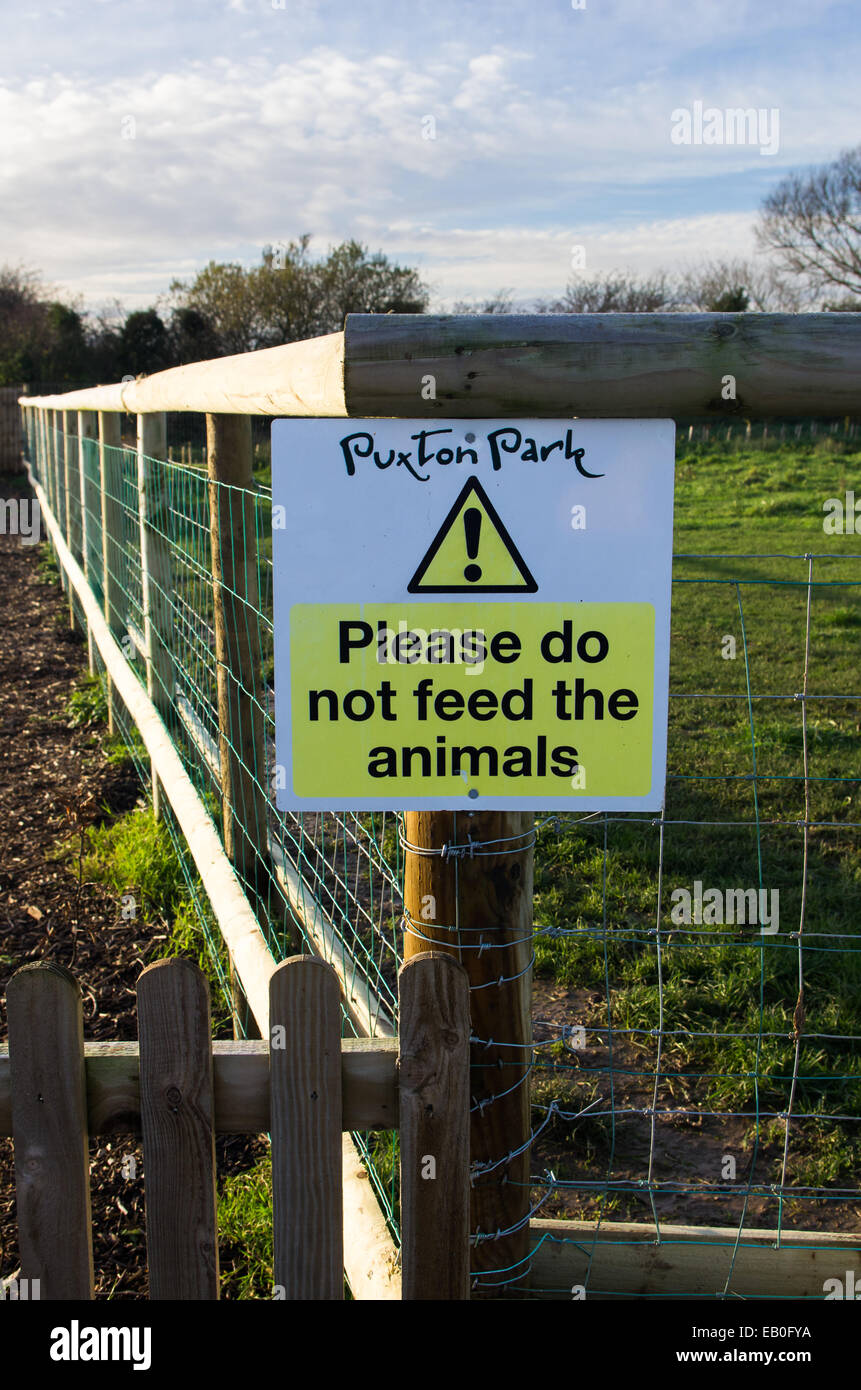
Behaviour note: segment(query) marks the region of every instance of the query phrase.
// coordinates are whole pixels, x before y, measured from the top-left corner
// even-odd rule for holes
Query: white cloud
[[[534,229],[513,225],[476,229],[456,228],[443,234],[428,225],[393,226],[391,233],[398,243],[416,247],[435,282],[441,308],[449,307],[456,299],[478,299],[502,288],[511,290],[518,300],[551,299],[561,294],[569,280],[625,269],[643,275],[662,269],[679,272],[707,255],[717,258],[751,257],[755,251],[753,236],[754,214],[714,214],[698,217],[644,221],[627,228],[597,225],[580,227],[575,241],[585,247],[586,263],[582,273],[571,270],[571,248],[575,240],[569,228]]]
[[[838,110],[833,72],[810,54],[799,84],[797,62],[758,59],[756,45],[779,20],[771,0],[742,0],[735,6],[689,0],[680,25],[677,0],[609,0],[546,22],[533,16],[528,35],[503,26],[478,47],[463,38],[414,43],[409,53],[388,42],[380,24],[362,48],[342,45],[339,30],[317,44],[251,43],[208,53],[204,11],[193,1],[197,58],[160,65],[149,57],[129,74],[70,72],[9,78],[0,88],[0,202],[4,210],[3,258],[41,266],[47,278],[95,299],[118,294],[132,304],[145,303],[209,258],[255,260],[263,244],[313,232],[317,249],[355,235],[405,262],[418,263],[445,300],[511,287],[524,297],[559,293],[568,277],[572,241],[586,244],[589,269],[651,269],[694,252],[714,255],[749,254],[752,212],[737,210],[760,200],[758,178],[775,176],[792,163],[828,158],[853,139],[861,109],[857,89],[844,89]],[[781,152],[774,160],[762,160],[757,149],[677,147],[670,141],[671,111],[699,99],[713,105],[781,107]],[[214,24],[230,9],[283,21],[267,0],[230,0],[213,15]],[[299,8],[307,21],[325,26],[330,10],[309,0]],[[807,23],[828,12],[829,0],[809,0]],[[430,24],[449,11],[444,3],[421,12]],[[423,139],[423,120],[433,115],[436,139]],[[798,18],[779,19],[785,43]],[[480,18],[500,12],[485,3]]]

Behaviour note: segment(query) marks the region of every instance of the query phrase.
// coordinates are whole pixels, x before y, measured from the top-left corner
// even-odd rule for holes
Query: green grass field
[[[751,695],[795,695],[804,690],[809,560],[813,553],[808,665],[807,742],[809,820],[821,823],[808,832],[803,958],[804,1020],[792,1111],[822,1118],[793,1121],[786,1184],[856,1186],[858,1124],[829,1121],[827,1115],[861,1116],[861,1064],[856,1041],[861,1031],[861,856],[858,830],[843,823],[861,821],[858,791],[861,663],[861,538],[823,533],[823,502],[852,488],[861,454],[829,439],[817,445],[730,453],[715,447],[682,448],[677,459],[668,773],[661,885],[661,950],[657,941],[660,826],[631,819],[546,829],[537,851],[535,921],[572,933],[536,940],[536,974],[593,994],[585,1015],[595,1028],[682,1031],[664,1040],[655,1103],[715,1111],[782,1112],[788,1107],[795,1060],[793,1017],[799,993],[799,940],[805,840],[798,823],[805,819],[803,705],[800,700],[747,700]],[[707,887],[779,889],[780,931],[775,937],[719,925],[672,929],[672,890],[697,882]],[[624,1039],[624,1068],[643,1072],[638,1100],[651,1101],[659,1053],[649,1031]],[[559,1092],[582,1105],[589,1070],[586,1056],[577,1071],[539,1072],[534,1095],[543,1102]],[[782,1161],[784,1123],[778,1120],[745,1125],[744,1146],[766,1141]],[[601,1057],[591,1082],[596,1093],[607,1085]],[[727,635],[735,638],[736,659],[724,658]],[[596,1160],[613,1167],[607,1143]],[[842,1039],[810,1038],[816,1033],[845,1035]]]
[[[851,489],[861,461],[857,447],[826,437],[821,442],[756,448],[681,445],[677,458],[668,782],[662,856],[659,817],[547,821],[538,836],[534,920],[554,931],[536,936],[536,992],[539,1002],[550,988],[569,992],[565,1021],[587,1025],[590,1046],[576,1057],[559,1045],[544,1052],[533,1079],[536,1127],[554,1098],[573,1114],[597,1097],[597,1118],[552,1123],[534,1148],[533,1173],[554,1169],[554,1192],[540,1214],[642,1216],[642,1199],[623,1191],[599,1192],[602,1179],[638,1182],[646,1176],[650,1147],[625,1112],[650,1106],[701,1111],[711,1148],[687,1162],[686,1119],[671,1123],[652,1143],[653,1177],[668,1183],[715,1186],[717,1157],[728,1148],[739,1155],[739,1182],[774,1183],[781,1178],[786,1126],[780,1115],[793,1103],[785,1182],[802,1189],[797,1200],[762,1208],[763,1220],[790,1217],[796,1226],[841,1224],[841,1203],[828,1203],[817,1189],[855,1186],[859,1154],[853,1117],[861,1117],[861,953],[858,949],[861,885],[858,735],[861,676],[861,538],[824,534],[822,503]],[[162,832],[135,821],[93,835],[86,870],[117,887],[146,877],[172,928],[170,950],[206,957],[192,906],[173,897],[181,880]],[[268,1178],[264,1163],[221,1189],[223,1235],[234,1248],[245,1230],[254,1232],[247,1270],[236,1262],[229,1281],[234,1296],[269,1297]],[[757,928],[673,925],[672,890],[708,887],[779,890],[780,932],[763,938]],[[804,883],[803,1031],[796,1055],[793,1018],[799,995],[799,930]],[[69,712],[82,722],[103,716],[98,696],[85,682]],[[703,1213],[682,1194],[671,1215],[703,1221]],[[391,1135],[370,1140],[383,1168],[392,1161]],[[737,1220],[740,1206],[726,1203],[715,1224]],[[807,627],[809,554],[813,555],[809,641]],[[803,719],[807,663],[806,788]],[[269,482],[264,459],[256,480]],[[394,826],[384,847],[394,853]]]

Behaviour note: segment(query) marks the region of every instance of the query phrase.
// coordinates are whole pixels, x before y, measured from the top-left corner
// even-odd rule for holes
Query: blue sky
[[[749,256],[755,249],[752,231],[763,195],[790,169],[825,162],[861,140],[861,25],[855,0],[588,0],[577,10],[570,0],[432,0],[204,0],[94,0],[26,5],[5,11],[0,77],[0,261],[37,266],[49,282],[93,307],[119,297],[128,307],[144,306],[211,259],[256,262],[263,246],[311,233],[315,251],[352,237],[422,271],[439,309],[507,287],[522,301],[559,294],[572,276],[571,247],[584,246],[586,273],[685,267],[704,257]],[[672,112],[698,103],[720,110],[739,107],[778,113],[778,149],[767,155],[755,144],[675,144]]]

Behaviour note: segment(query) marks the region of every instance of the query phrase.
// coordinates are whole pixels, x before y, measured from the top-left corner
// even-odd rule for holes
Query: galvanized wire
[[[742,660],[710,689],[698,667],[696,689],[671,687],[668,799],[661,815],[547,813],[537,818],[538,915],[554,918],[535,927],[539,977],[592,980],[589,990],[573,985],[564,1022],[548,1021],[527,1052],[534,1107],[530,1213],[580,1219],[577,1234],[544,1233],[538,1242],[568,1240],[585,1252],[586,1293],[621,1293],[592,1286],[603,1227],[620,1216],[640,1222],[629,1244],[683,1242],[667,1230],[695,1202],[732,1234],[694,1242],[714,1248],[714,1297],[732,1298],[740,1252],[748,1246],[753,1207],[774,1226],[778,1245],[790,1228],[837,1210],[844,1225],[861,1213],[861,1187],[846,1177],[861,1115],[861,1074],[853,1016],[824,998],[829,973],[858,979],[860,884],[839,867],[859,847],[854,788],[861,776],[847,731],[856,730],[861,695],[827,687],[827,655],[816,664],[816,603],[842,595],[861,625],[859,555],[819,553],[679,553],[674,560],[674,602],[681,614],[708,594],[707,613],[728,614],[724,593],[736,606]],[[258,857],[249,892],[273,955],[324,948],[340,968],[345,990],[344,1030],[358,1032],[357,1009],[373,1029],[394,1026],[404,927],[421,937],[421,924],[404,917],[403,857],[415,851],[395,813],[277,813],[273,793],[274,758],[271,491],[260,483],[240,496],[241,527],[227,538],[238,573],[250,562],[256,581],[255,602],[236,590],[228,594],[261,665],[249,685],[229,690],[230,708],[250,710],[262,731],[261,754],[247,765],[247,745],[219,726],[210,512],[225,489],[188,463],[146,459],[159,501],[152,528],[170,558],[170,581],[158,583],[157,636],[170,655],[170,688],[162,688],[163,718],[205,805],[221,825],[224,747],[241,761],[254,795],[230,807],[236,828]],[[101,497],[104,489],[121,519],[119,545],[108,549],[112,628],[142,682],[147,681],[138,455],[133,447],[99,450],[97,443],[49,431],[47,454],[32,411],[25,426],[30,459],[101,603],[105,602]],[[797,911],[797,929],[763,937],[758,923],[674,922],[668,893],[697,879],[697,861],[733,865],[735,882],[757,893],[778,887]],[[781,691],[758,661],[775,597],[804,599],[801,678]],[[669,1176],[667,1135],[689,1120],[708,1125],[712,1159],[735,1155],[744,1171],[728,1182],[715,1171]],[[358,1137],[394,1232],[397,1228],[397,1150],[390,1137]],[[688,442],[762,446],[802,437],[791,424],[765,436],[740,424],[729,437],[710,426],[695,426]],[[184,850],[187,881],[215,958],[219,955],[209,910]],[[116,724],[148,785],[150,768],[117,701]],[[768,715],[789,703],[800,711],[800,748]],[[734,762],[716,769],[697,741],[720,734]],[[858,426],[811,423],[802,436],[855,438]],[[446,847],[450,859],[501,851],[464,841]],[[450,928],[461,952],[477,949],[459,916]],[[574,919],[553,917],[562,887],[576,907]],[[710,997],[725,997],[727,1007],[709,1028]],[[583,1048],[571,1047],[571,1018],[583,1029]],[[792,960],[796,974],[790,998],[783,962]],[[228,1002],[232,989],[222,961],[218,974]],[[740,998],[752,1008],[731,1027]],[[839,892],[845,921],[830,920]],[[831,746],[821,732],[828,719],[836,732]],[[524,1267],[499,1271],[518,1284]],[[679,984],[681,960],[691,983]]]

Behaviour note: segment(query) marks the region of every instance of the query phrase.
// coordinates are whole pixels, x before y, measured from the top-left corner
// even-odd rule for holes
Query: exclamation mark
[[[470,507],[465,512],[463,517],[465,532],[467,555],[470,561],[474,561],[478,554],[482,514],[478,508]],[[482,571],[479,565],[471,563],[464,568],[464,576],[471,584],[476,582],[482,577]]]

